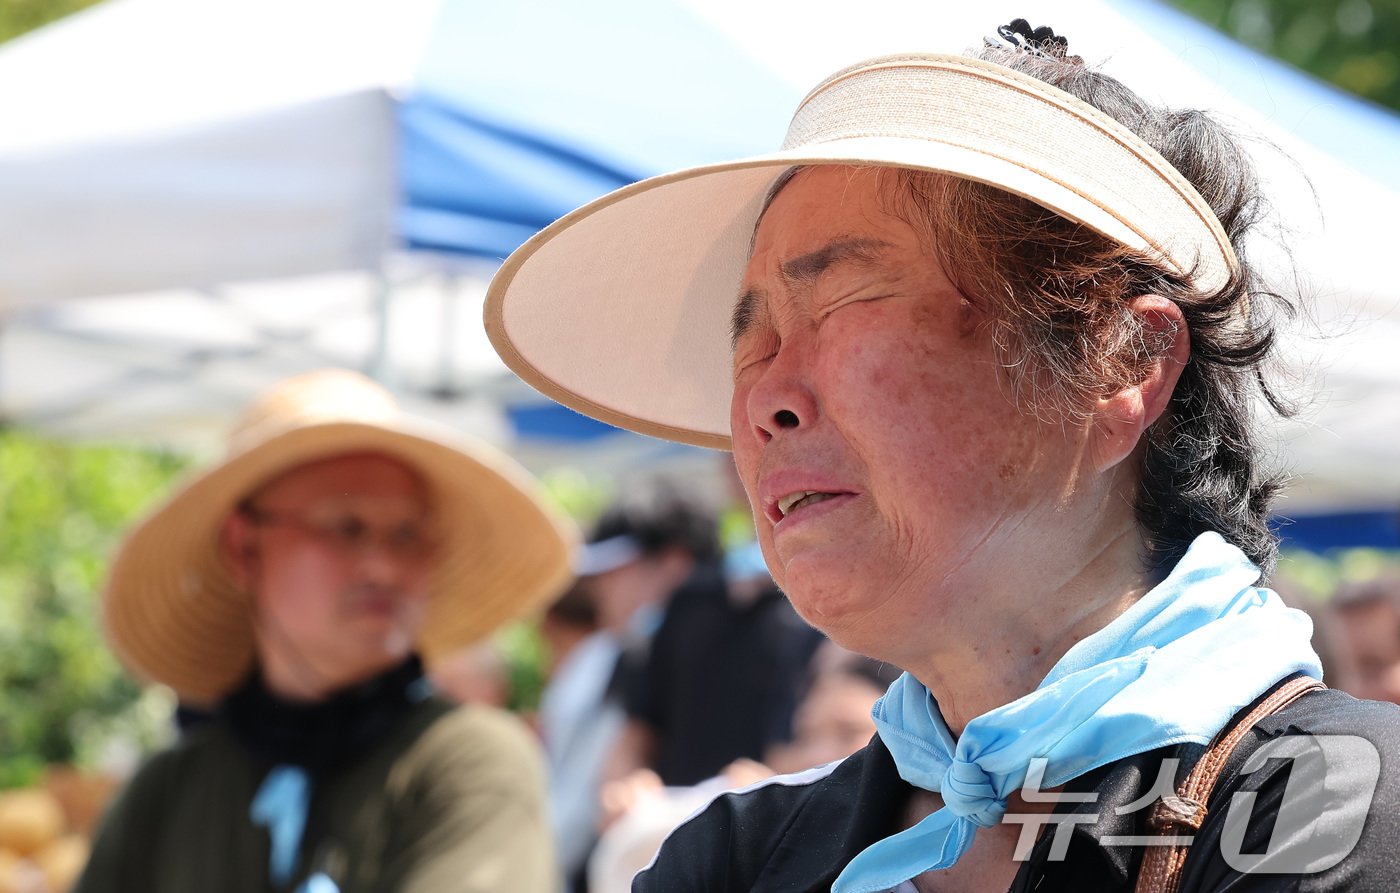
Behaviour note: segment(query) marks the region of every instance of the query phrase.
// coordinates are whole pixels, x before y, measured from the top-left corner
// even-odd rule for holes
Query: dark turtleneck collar
[[[287,764],[303,767],[315,776],[330,773],[380,742],[414,703],[421,701],[425,690],[423,665],[416,655],[380,675],[341,690],[322,701],[307,703],[289,701],[269,692],[258,669],[222,703],[218,714],[228,725],[236,739],[256,758],[269,766]]]

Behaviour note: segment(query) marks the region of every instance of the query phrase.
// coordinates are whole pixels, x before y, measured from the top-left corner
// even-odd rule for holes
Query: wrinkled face
[[[850,649],[900,662],[895,640],[907,629],[929,630],[981,599],[995,599],[996,585],[1027,539],[1052,525],[1057,508],[1074,484],[1085,442],[1077,428],[1041,423],[1013,407],[980,317],[948,280],[920,233],[885,210],[885,196],[873,171],[823,166],[799,172],[776,197],[760,223],[736,312],[735,389],[730,413],[736,465],[754,508],[758,535],[773,575],[805,618]]]
[[[256,602],[259,648],[266,662],[270,650],[285,663],[337,685],[365,679],[405,659],[412,649],[426,599],[432,550],[428,501],[416,474],[394,459],[375,455],[354,455],[314,463],[285,474],[247,500],[247,574]]]

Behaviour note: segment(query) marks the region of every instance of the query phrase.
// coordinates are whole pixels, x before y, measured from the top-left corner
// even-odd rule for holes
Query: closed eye
[[[780,345],[778,339],[770,334],[751,333],[736,347],[733,364],[733,374],[736,379],[744,371],[756,365],[766,362],[775,356]]]
[[[847,297],[842,298],[823,306],[819,312],[819,317],[823,319],[840,310],[855,305],[873,303],[893,296],[888,293],[879,293],[873,294],[855,293]]]
[[[731,350],[737,354],[741,342],[761,322],[766,308],[762,293],[755,289],[748,289],[740,295],[732,311],[730,336],[731,340]]]

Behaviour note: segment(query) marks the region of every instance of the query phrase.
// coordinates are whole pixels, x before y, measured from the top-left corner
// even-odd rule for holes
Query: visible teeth
[[[778,504],[778,508],[781,515],[786,516],[795,504],[811,495],[813,491],[801,491],[789,494],[779,499]]]
[[[780,498],[777,505],[780,514],[785,517],[798,506],[813,504],[831,498],[834,494],[812,491],[799,491]]]

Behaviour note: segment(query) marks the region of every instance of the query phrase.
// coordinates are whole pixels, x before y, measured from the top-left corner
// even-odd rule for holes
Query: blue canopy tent
[[[764,150],[779,142],[797,92],[679,3],[627,0],[581,6],[543,0],[513,3],[443,2],[413,85],[398,106],[404,208],[398,219],[400,234],[409,248],[501,259],[543,226],[582,203],[635,180],[671,169]]]

